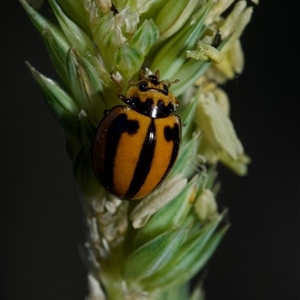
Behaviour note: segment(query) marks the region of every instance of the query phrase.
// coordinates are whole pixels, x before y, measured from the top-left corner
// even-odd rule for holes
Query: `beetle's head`
[[[154,90],[159,92],[167,96],[169,92],[169,88],[171,84],[169,81],[161,80],[160,79],[160,72],[161,71],[157,70],[154,75],[148,75],[147,77],[142,69],[140,73],[141,77],[141,81],[138,82],[138,87],[141,92],[145,92],[150,90]],[[178,80],[173,81],[178,83]]]
[[[138,86],[130,87],[127,93],[125,101],[121,99],[122,100],[133,108],[140,113],[153,118],[159,118],[166,117],[175,111],[178,105],[178,101],[173,94],[169,92],[169,88],[173,82],[171,82],[164,80],[160,80],[160,73],[158,69],[154,75],[148,75],[147,77],[142,69],[140,73],[141,77],[141,80],[137,82],[130,81],[130,83],[134,83]],[[178,83],[178,80],[173,81]]]

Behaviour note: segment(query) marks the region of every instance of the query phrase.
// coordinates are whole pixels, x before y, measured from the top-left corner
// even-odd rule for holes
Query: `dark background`
[[[298,38],[299,32],[288,1],[265,0],[255,9],[253,17],[242,38],[246,60],[245,72],[226,86],[232,105],[232,117],[239,136],[247,152],[253,160],[247,177],[241,178],[221,167],[220,174],[222,189],[218,199],[221,206],[229,207],[232,226],[209,264],[209,271],[206,283],[207,300],[266,300],[299,299],[299,131],[298,127],[299,103],[299,67],[296,63],[299,56]],[[1,4],[1,154],[1,299],[83,300],[87,292],[86,270],[79,256],[78,245],[85,240],[85,229],[77,189],[72,175],[71,168],[64,146],[63,132],[46,107],[24,63],[26,59],[40,71],[50,77],[55,78],[44,45],[17,1],[6,1]]]

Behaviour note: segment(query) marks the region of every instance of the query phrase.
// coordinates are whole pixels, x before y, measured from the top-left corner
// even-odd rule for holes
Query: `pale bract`
[[[143,227],[152,215],[162,207],[168,203],[176,197],[183,189],[187,182],[187,178],[182,178],[182,174],[178,174],[168,180],[157,190],[150,195],[143,199],[134,209],[129,216],[131,221],[134,228],[138,228]]]
[[[215,48],[210,45],[202,43],[197,46],[197,50],[189,50],[186,52],[187,58],[193,58],[197,60],[209,60],[213,62],[214,63],[221,63],[224,58],[223,54]]]
[[[211,163],[215,163],[219,160],[230,167],[238,174],[243,175],[246,173],[249,160],[245,154],[241,143],[237,136],[232,123],[228,115],[228,107],[226,102],[226,98],[223,93],[219,91],[216,93],[217,90],[205,92],[202,88],[202,92],[198,93],[198,103],[196,116],[195,120],[198,125],[200,130],[202,130],[205,138],[202,144],[200,144],[200,151]],[[217,98],[221,99],[218,104]]]
[[[194,205],[196,213],[200,221],[204,224],[208,223],[215,219],[218,216],[217,205],[215,198],[215,197],[212,191],[208,189],[205,189],[196,200]]]

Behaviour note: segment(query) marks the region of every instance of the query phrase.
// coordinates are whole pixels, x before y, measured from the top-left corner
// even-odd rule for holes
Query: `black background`
[[[298,127],[299,103],[299,46],[299,32],[288,1],[265,0],[255,8],[253,17],[243,36],[242,41],[245,50],[246,64],[244,73],[226,86],[231,100],[233,122],[246,150],[253,160],[247,177],[241,178],[221,167],[220,172],[222,187],[218,200],[222,207],[229,207],[232,226],[209,264],[206,286],[207,300],[262,300],[299,299],[299,131]],[[62,131],[43,102],[24,61],[27,60],[43,73],[52,78],[56,78],[41,39],[35,31],[18,1],[1,2],[1,194],[1,299],[83,300],[87,292],[86,270],[79,256],[78,245],[85,240],[85,229],[77,189],[71,171],[71,166],[64,148],[64,140]]]

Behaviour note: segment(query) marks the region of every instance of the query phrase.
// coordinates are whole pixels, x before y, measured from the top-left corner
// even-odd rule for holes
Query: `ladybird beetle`
[[[172,114],[178,106],[178,100],[169,92],[170,82],[161,80],[159,70],[153,75],[145,76],[145,72],[141,71],[141,79],[136,86],[131,86],[128,90],[126,96],[118,93],[118,98],[129,106],[117,105],[106,113],[97,128],[92,149],[92,162],[95,173],[99,181],[107,191],[122,199],[139,199],[149,194],[161,184],[170,171],[177,157],[181,139],[181,122],[179,117]]]

